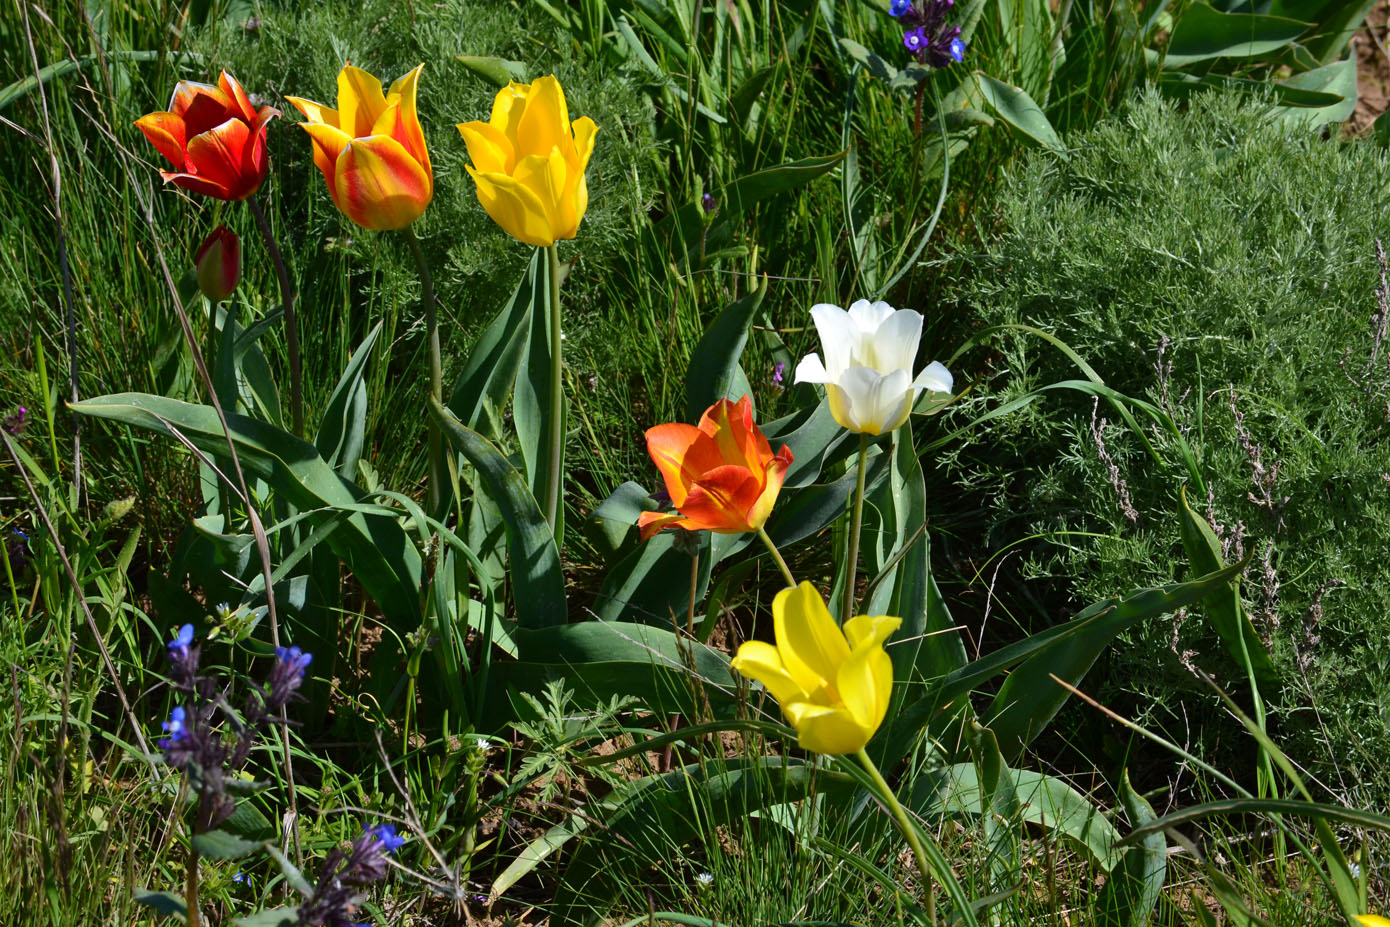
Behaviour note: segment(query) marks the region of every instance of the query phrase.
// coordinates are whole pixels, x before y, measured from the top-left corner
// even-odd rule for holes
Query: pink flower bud
[[[203,295],[213,302],[224,300],[230,296],[238,284],[241,266],[240,246],[239,237],[225,226],[219,226],[204,239],[197,252],[195,259],[198,285]]]

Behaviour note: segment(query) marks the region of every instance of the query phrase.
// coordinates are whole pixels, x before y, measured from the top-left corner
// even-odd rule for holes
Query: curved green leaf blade
[[[1161,896],[1167,872],[1167,846],[1162,831],[1147,834],[1128,850],[1118,866],[1111,872],[1097,902],[1097,927],[1148,927],[1151,915]],[[1127,769],[1123,774],[1119,796],[1132,825],[1142,827],[1156,820],[1152,807],[1132,788]]]
[[[310,519],[312,523],[340,516],[332,510],[359,502],[366,495],[325,463],[311,444],[270,425],[241,415],[229,414],[226,419],[242,466],[248,478],[261,478],[301,511],[324,510]],[[348,566],[396,627],[412,629],[418,624],[421,563],[418,550],[394,519],[353,514],[343,519],[326,540],[330,547]],[[226,439],[215,411],[210,407],[147,394],[129,393],[97,397],[69,405],[76,412],[171,436],[175,430],[206,455],[222,461],[230,459]]]
[[[1037,103],[1023,90],[998,80],[978,70],[975,77],[982,97],[1000,118],[1034,141],[1065,159],[1069,156],[1059,136]]]
[[[565,624],[568,620],[560,560],[554,537],[525,481],[498,449],[480,435],[465,426],[436,400],[431,399],[430,409],[450,442],[474,468],[502,515],[508,540],[509,568],[519,628],[538,628]]]
[[[738,400],[742,394],[735,395],[738,378],[739,364],[753,319],[761,306],[768,289],[768,278],[764,274],[757,288],[729,305],[719,315],[692,352],[686,375],[686,412],[688,421],[696,422],[708,407],[720,399]]]
[[[1195,3],[1188,7],[1174,26],[1171,37],[1162,56],[1163,68],[1173,69],[1216,58],[1258,58],[1284,50],[1308,29],[1307,23],[1281,17],[1244,13],[1222,13],[1203,3]]]
[[[367,394],[363,379],[365,368],[383,324],[379,321],[353,352],[330,397],[315,437],[315,444],[321,457],[343,477],[350,480],[355,476],[363,445],[367,408]]]

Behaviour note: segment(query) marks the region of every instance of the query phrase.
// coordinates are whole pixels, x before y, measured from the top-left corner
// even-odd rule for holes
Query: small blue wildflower
[[[176,652],[185,653],[189,650],[194,640],[194,629],[192,624],[185,624],[180,627],[173,640],[169,642],[168,647],[172,655]]]
[[[282,647],[276,648],[276,657],[284,666],[287,673],[302,680],[313,658],[313,654],[303,652],[300,647],[294,646],[288,648]]]
[[[912,6],[912,0],[891,0],[889,12],[891,16],[897,18],[902,16],[910,10]]]
[[[232,881],[239,883],[247,883],[248,879],[244,872],[235,872],[232,877]]]
[[[918,27],[905,32],[903,40],[904,46],[911,52],[916,53],[925,45],[927,41],[922,28]]]
[[[706,192],[701,196],[701,203],[703,211],[707,214],[714,212],[718,209],[718,205],[717,201],[710,193]]]
[[[772,383],[782,385],[784,378],[785,362],[779,361],[775,363],[772,375]]]
[[[368,832],[376,836],[388,853],[392,853],[406,842],[406,838],[397,834],[394,824],[384,823],[368,829]]]
[[[162,723],[162,729],[170,736],[160,739],[157,743],[160,748],[166,751],[179,744],[188,739],[188,732],[185,725],[187,715],[186,708],[177,705],[172,711],[169,720]]]
[[[951,41],[949,48],[949,52],[952,58],[958,63],[962,62],[966,49],[966,44],[961,38],[957,37]]]

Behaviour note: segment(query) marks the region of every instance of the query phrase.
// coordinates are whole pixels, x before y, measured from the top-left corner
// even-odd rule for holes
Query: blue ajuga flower
[[[381,843],[386,852],[392,853],[406,842],[406,838],[398,835],[394,825],[387,823],[368,828],[367,832],[375,836]]]
[[[889,11],[890,15],[896,18],[904,15],[912,6],[912,0],[891,0]]]
[[[179,745],[188,738],[188,732],[185,724],[187,716],[186,708],[177,705],[172,711],[168,721],[162,723],[162,728],[168,736],[157,741],[157,745],[162,749],[167,751]]]
[[[926,45],[927,41],[922,28],[918,27],[905,32],[903,40],[904,46],[911,52],[916,53]]]
[[[290,675],[298,676],[302,680],[313,657],[311,653],[304,652],[298,646],[276,648],[276,659],[285,666],[285,671]]]
[[[194,629],[192,624],[184,624],[178,631],[174,639],[169,642],[168,647],[172,655],[175,651],[186,653],[193,643],[194,637]]]
[[[950,55],[954,61],[958,63],[962,62],[966,48],[965,42],[958,36],[950,41],[949,50]]]

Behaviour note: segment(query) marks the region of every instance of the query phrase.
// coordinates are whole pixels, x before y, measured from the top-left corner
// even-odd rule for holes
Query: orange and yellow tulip
[[[223,70],[216,85],[185,81],[177,83],[167,111],[147,114],[134,123],[175,169],[160,172],[165,181],[188,190],[226,201],[244,200],[259,189],[267,175],[266,125],[280,112],[272,107],[255,107],[240,84]]]
[[[776,698],[785,718],[797,732],[799,746],[809,751],[832,755],[857,753],[865,747],[883,721],[892,694],[893,666],[883,644],[901,625],[901,618],[886,616],[859,616],[845,622],[843,634],[832,618],[821,596],[809,582],[780,591],[772,604],[776,645],[757,640],[742,643],[730,666],[742,675],[763,684]]]
[[[723,533],[743,533],[759,530],[769,516],[793,458],[786,445],[774,456],[767,440],[753,421],[751,401],[746,395],[736,402],[722,399],[705,411],[697,427],[677,422],[655,426],[646,432],[648,451],[660,472],[677,514],[643,513],[637,521],[643,541],[667,527]]]
[[[559,239],[574,239],[588,204],[586,172],[598,127],[586,116],[571,123],[562,86],[554,76],[545,76],[529,84],[511,82],[496,95],[489,122],[476,121],[458,124],[473,164],[466,168],[477,184],[477,196],[488,215],[507,233],[526,244],[547,247]]]
[[[386,230],[405,228],[420,217],[431,200],[433,191],[432,168],[418,116],[416,96],[422,64],[393,83],[388,93],[383,94],[380,80],[361,69],[346,64],[337,77],[337,111],[299,97],[287,97],[309,120],[301,124],[312,139],[315,165],[321,170],[335,205],[354,222],[367,229]]]

